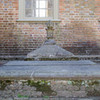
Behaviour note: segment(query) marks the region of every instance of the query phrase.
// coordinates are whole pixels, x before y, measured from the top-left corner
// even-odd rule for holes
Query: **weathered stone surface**
[[[31,98],[28,100],[43,100],[45,98]]]
[[[38,58],[36,59],[41,58],[57,58],[70,57],[74,56],[71,52],[67,51],[60,47],[56,45],[44,45],[39,48],[27,54],[27,58]]]
[[[60,97],[48,98],[37,98],[33,97],[35,98],[13,98],[15,99],[9,98],[0,98],[0,100],[100,100],[97,98],[93,98],[95,99],[91,98],[70,98]]]
[[[72,93],[69,91],[57,91],[57,96],[61,96],[68,97],[72,97]]]
[[[0,98],[0,100],[13,100],[13,98]]]
[[[27,91],[28,90],[32,91],[36,91],[36,88],[34,87],[30,87],[26,85],[23,87],[23,90]]]
[[[34,59],[43,58],[61,58],[65,57],[74,56],[74,54],[56,45],[56,43],[53,39],[54,29],[52,23],[51,25],[51,21],[48,22],[50,23],[48,23],[46,31],[47,31],[47,39],[44,43],[44,45],[37,49],[27,54],[27,58],[36,58]]]
[[[81,86],[80,89],[81,91],[85,91],[86,87],[85,86]]]
[[[68,91],[75,91],[73,90],[78,91],[79,90],[79,86],[77,86],[67,85],[66,88]]]
[[[29,100],[29,98],[14,98],[14,100]]]
[[[97,64],[89,60],[81,60],[75,61],[71,60],[73,61],[10,61],[7,63],[3,65],[9,66],[16,66],[14,65],[19,66],[19,65],[21,66],[25,65],[23,66],[32,66],[30,65],[35,66],[40,66],[47,65],[45,66],[54,65],[52,66],[56,65],[54,66],[59,65],[63,65],[61,66],[66,65],[93,65]],[[17,67],[13,67],[15,68]]]
[[[79,87],[81,87],[76,85],[73,86],[73,84],[64,84],[67,83],[69,80],[66,80],[66,82],[57,81],[55,80],[56,81],[49,80],[48,82],[51,84],[47,85],[51,87],[49,88],[48,92],[50,89],[56,93],[56,95],[55,96],[51,94],[49,95],[44,95],[43,91],[45,89],[41,88],[43,89],[42,91],[41,89],[37,91],[36,88],[39,89],[38,87],[39,83],[37,86],[32,85],[34,86],[25,85],[20,81],[15,82],[11,82],[11,84],[7,85],[4,90],[0,90],[0,100],[10,100],[6,98],[11,98],[11,99],[12,100],[12,98],[15,98],[14,100],[39,100],[43,99],[43,100],[47,99],[52,100],[60,100],[58,99],[63,100],[88,100],[88,99],[93,100],[98,100],[100,99],[99,97],[93,98],[93,97],[95,93],[96,91],[97,90],[92,91],[94,94],[91,95],[92,97],[92,98],[86,98],[84,97],[88,97],[88,89],[91,88],[91,87],[91,85],[88,86],[89,87],[85,87],[86,89],[82,91],[83,90],[79,90],[72,88],[76,86]],[[16,90],[13,90],[12,87],[13,84],[17,84],[17,86]],[[93,79],[92,81],[91,79],[91,83],[92,84],[93,84],[94,88],[93,86],[92,88],[93,88],[97,89],[95,88],[96,86],[97,85],[92,83],[94,83]],[[65,89],[64,91],[64,87],[67,88],[65,87],[70,86],[71,90],[67,90]],[[37,82],[37,83],[41,81],[39,81],[31,80],[31,82]],[[98,81],[95,81],[97,83],[98,82],[99,85],[100,83],[99,79]],[[72,82],[79,82],[77,81],[72,80],[72,81],[70,80]],[[90,82],[88,82],[86,83],[85,84],[85,85],[89,85],[87,84],[90,83]],[[40,84],[44,85],[43,84],[43,82],[42,80]],[[25,84],[28,82],[27,79]],[[46,83],[47,83],[47,81],[43,81]],[[22,88],[22,83],[23,85],[23,86]],[[18,88],[20,87],[21,85],[21,88]],[[59,89],[57,89],[58,86]],[[32,87],[33,89],[33,90],[31,89]],[[82,87],[83,85],[81,84]],[[98,96],[100,96],[99,94]],[[19,84],[19,87],[18,86]],[[55,88],[56,87],[56,90]],[[46,94],[46,91],[45,92]],[[69,98],[70,97],[72,98]]]
[[[0,68],[0,76],[3,77],[22,77],[22,78],[26,77],[30,78],[39,77],[52,77],[56,78],[57,77],[62,78],[79,77],[91,77],[92,75],[92,79],[94,77],[99,77],[100,75],[100,67],[99,67],[100,65],[88,60],[80,60],[78,61],[11,61],[5,64],[1,67]]]
[[[49,39],[45,41],[43,45],[55,45],[56,43],[54,39]]]
[[[84,98],[86,99],[77,99],[80,100],[94,100],[92,99]]]
[[[95,87],[94,85],[95,90],[100,91],[100,85],[96,85]]]
[[[87,95],[86,91],[72,91],[72,97],[86,97]]]

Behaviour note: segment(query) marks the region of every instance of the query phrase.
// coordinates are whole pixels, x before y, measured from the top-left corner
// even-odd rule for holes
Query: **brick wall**
[[[55,32],[54,37],[57,42],[58,45],[74,53],[75,54],[100,54],[100,39],[99,35],[100,31],[100,22],[97,20],[100,20],[100,5],[99,0],[59,0],[59,19],[62,21],[58,24],[55,24]],[[18,0],[0,0],[0,56],[14,56],[25,55],[29,52],[41,46],[41,44],[45,41],[46,37],[46,33],[45,29],[46,27],[45,23],[27,22],[17,22],[19,10],[18,12]]]

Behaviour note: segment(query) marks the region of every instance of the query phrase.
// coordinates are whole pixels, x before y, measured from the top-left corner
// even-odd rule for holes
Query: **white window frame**
[[[48,18],[44,17],[45,18],[38,17],[40,18],[32,17],[25,17],[25,0],[19,0],[19,17],[18,21],[44,21],[48,20],[46,21],[51,20],[59,21],[58,17],[59,9],[59,0],[53,0],[54,2],[54,13],[52,18],[46,17]]]

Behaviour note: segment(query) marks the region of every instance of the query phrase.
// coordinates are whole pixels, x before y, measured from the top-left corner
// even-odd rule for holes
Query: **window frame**
[[[40,21],[51,20],[58,20],[59,4],[59,0],[54,0],[54,10],[53,17],[52,18],[48,17],[42,17],[44,18],[38,17],[39,18],[35,17],[25,17],[25,0],[19,0],[19,21],[22,21],[20,20],[25,21],[23,20],[29,21],[33,21],[31,20],[35,21],[39,21],[40,19]]]

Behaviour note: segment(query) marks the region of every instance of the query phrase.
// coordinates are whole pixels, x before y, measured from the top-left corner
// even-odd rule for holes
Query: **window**
[[[58,19],[58,0],[19,0],[19,19]]]
[[[25,17],[37,17],[35,18],[42,17],[52,17],[53,15],[53,0],[25,0]]]

